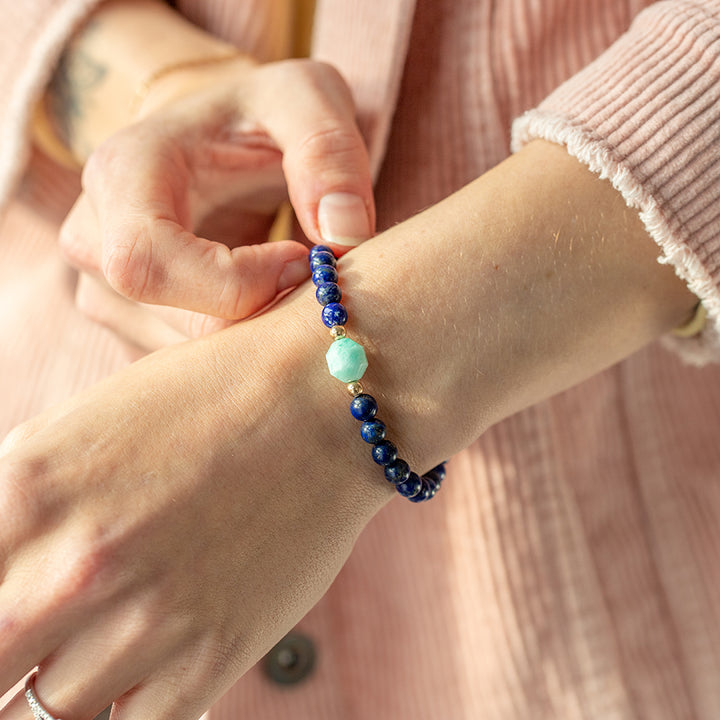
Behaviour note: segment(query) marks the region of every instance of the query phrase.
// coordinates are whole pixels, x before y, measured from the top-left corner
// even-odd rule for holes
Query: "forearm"
[[[370,365],[362,384],[379,400],[381,414],[402,454],[420,472],[467,445],[492,424],[518,410],[584,380],[687,320],[697,300],[667,266],[656,263],[659,252],[636,215],[608,183],[600,180],[558,146],[538,141],[441,203],[357,248],[339,262],[340,281],[349,315],[347,334],[365,346]],[[318,342],[319,311],[308,286],[290,300],[315,343],[314,387],[336,387],[323,401],[324,407],[347,404],[343,385],[326,374],[322,359],[330,340]],[[348,412],[345,426],[351,442],[361,443]]]
[[[232,47],[191,24],[166,4],[157,0],[109,0],[100,6],[76,34],[61,57],[44,99],[46,110],[57,136],[81,163],[105,139],[130,122],[135,112],[143,84],[160,68],[191,60],[227,56],[234,51]],[[193,70],[185,73],[192,80]],[[204,70],[198,67],[198,75]]]

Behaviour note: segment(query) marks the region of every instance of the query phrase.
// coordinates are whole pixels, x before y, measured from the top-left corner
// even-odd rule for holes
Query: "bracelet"
[[[347,384],[347,389],[353,399],[350,404],[350,412],[355,419],[361,422],[360,433],[363,440],[373,446],[371,452],[373,460],[384,468],[385,478],[394,485],[398,493],[413,502],[421,502],[431,499],[436,493],[445,477],[445,465],[441,463],[423,476],[411,471],[407,462],[399,457],[396,446],[386,438],[386,425],[376,417],[378,407],[375,398],[365,392],[360,380],[368,366],[367,358],[363,346],[346,336],[345,326],[348,318],[347,309],[340,303],[342,293],[337,281],[336,258],[329,246],[317,245],[310,250],[309,259],[313,283],[316,287],[316,298],[322,306],[322,321],[330,330],[333,341],[326,355],[327,364],[331,375]]]
[[[700,334],[705,328],[707,320],[707,312],[701,301],[695,308],[692,318],[684,325],[671,331],[673,335],[680,338],[689,338]]]
[[[213,56],[184,60],[162,66],[146,77],[138,87],[130,104],[130,117],[135,117],[139,111],[151,88],[158,80],[177,71],[186,70],[229,61],[246,55],[237,49],[229,52]]]
[[[45,98],[41,98],[34,108],[31,128],[32,138],[36,145],[43,153],[63,167],[77,172],[82,169],[82,165],[75,157],[72,152],[59,138],[49,117],[45,103]]]

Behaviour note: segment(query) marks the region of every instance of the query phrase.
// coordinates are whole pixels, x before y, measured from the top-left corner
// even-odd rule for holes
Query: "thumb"
[[[314,243],[330,244],[340,254],[371,237],[375,230],[375,210],[367,149],[355,121],[355,110],[350,91],[339,73],[329,65],[308,60],[294,60],[261,67],[253,74],[251,87],[243,102],[246,112],[260,122],[283,152],[283,168],[290,198],[299,223],[307,237]]]

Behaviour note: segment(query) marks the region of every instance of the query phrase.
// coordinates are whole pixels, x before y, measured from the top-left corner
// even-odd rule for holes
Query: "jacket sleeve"
[[[22,2],[15,0],[0,0],[0,25],[3,29],[3,41],[0,45],[0,95],[3,99],[0,110],[0,207],[7,202],[27,162],[30,145],[30,125],[33,109],[49,81],[58,58],[74,31],[101,0],[29,0]]]
[[[637,208],[646,228],[661,250],[660,262],[670,264],[702,302],[708,317],[703,332],[689,339],[667,338],[686,360],[698,365],[720,359],[720,0],[668,0],[655,3],[636,16],[629,30],[600,57],[553,92],[539,106],[515,120],[512,130],[513,150],[517,150],[532,139],[541,138],[565,145],[570,153],[602,177],[609,179],[630,205]]]

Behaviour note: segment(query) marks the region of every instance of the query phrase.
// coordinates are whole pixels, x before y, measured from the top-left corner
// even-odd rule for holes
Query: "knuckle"
[[[61,257],[69,264],[77,268],[83,268],[89,265],[89,255],[84,238],[83,233],[79,230],[73,222],[62,224],[58,237],[58,244]]]
[[[308,61],[312,63],[314,73],[320,83],[329,90],[340,93],[352,102],[352,97],[350,89],[344,78],[338,69],[333,65],[327,62],[321,61]]]
[[[354,109],[351,90],[340,72],[334,65],[327,62],[310,59],[298,59],[290,62],[293,71],[300,74],[303,80],[311,87],[326,96],[330,96],[347,104]]]
[[[259,76],[255,79],[260,81],[263,87],[271,89],[274,94],[287,92],[288,87],[299,88],[302,95],[306,100],[324,107],[332,114],[340,114],[344,117],[353,118],[356,111],[355,103],[349,86],[338,69],[329,63],[312,59],[291,59],[259,67]]]
[[[150,238],[142,231],[136,231],[129,236],[111,240],[107,243],[103,258],[102,270],[104,275],[111,287],[121,294],[132,300],[151,300],[148,294],[150,276],[151,254]]]
[[[267,294],[262,292],[264,283],[263,278],[264,269],[260,250],[260,246],[247,246],[229,251],[225,260],[228,266],[223,287],[218,296],[218,315],[225,319],[242,319],[255,312],[272,299],[274,292]],[[208,325],[203,324],[204,328],[212,327],[212,320],[207,320]],[[240,256],[243,262],[236,262]]]
[[[81,597],[87,599],[108,591],[106,579],[112,575],[110,570],[112,566],[112,553],[108,546],[101,543],[93,542],[91,538],[81,538],[78,542],[80,546],[71,545],[65,548],[61,558],[63,570],[62,575],[55,590],[57,599],[61,602],[68,602]]]
[[[42,525],[44,515],[43,510],[44,505],[42,497],[37,492],[39,476],[45,473],[46,463],[41,459],[13,459],[3,458],[0,462],[0,517],[4,518],[0,526],[0,566],[4,564],[7,554],[24,539],[33,535],[38,527]],[[19,427],[17,436],[20,440],[25,436]]]
[[[333,124],[329,126],[316,129],[302,140],[299,147],[299,154],[302,162],[314,166],[331,164],[335,166],[345,166],[352,168],[364,159],[365,155],[362,142],[358,133],[354,127],[345,127]]]
[[[4,455],[12,451],[33,433],[31,422],[28,421],[12,429],[5,437],[0,445],[0,455]]]
[[[106,141],[96,148],[89,156],[84,165],[81,176],[81,185],[84,191],[89,191],[100,182],[101,182],[112,162],[115,155],[111,141]]]
[[[253,312],[254,308],[251,303],[251,294],[247,290],[244,279],[239,273],[238,277],[230,278],[226,281],[220,294],[218,307],[221,315],[224,318],[242,319]],[[197,333],[194,337],[204,334],[207,330],[210,321],[206,319],[199,321],[195,328],[191,328],[191,333]]]
[[[108,174],[112,172],[118,161],[126,155],[121,132],[103,141],[89,156],[84,165],[81,177],[81,183],[83,190],[88,191],[103,183]]]
[[[101,602],[111,597],[128,579],[128,574],[121,572],[123,560],[127,553],[123,553],[123,541],[128,539],[113,527],[111,522],[104,524],[100,520],[87,517],[82,521],[74,523],[72,533],[66,533],[61,542],[55,545],[54,563],[63,570],[58,576],[54,592],[59,601],[70,604],[75,600],[82,598],[96,602]]]

